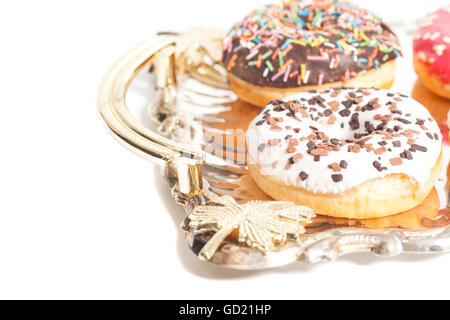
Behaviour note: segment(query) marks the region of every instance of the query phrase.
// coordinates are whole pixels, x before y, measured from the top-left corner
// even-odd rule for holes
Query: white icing
[[[335,194],[343,192],[375,178],[380,178],[393,173],[404,173],[421,185],[427,181],[441,151],[442,137],[438,126],[426,108],[412,98],[400,97],[398,93],[393,97],[387,97],[387,93],[394,93],[386,90],[363,90],[372,93],[367,96],[357,92],[356,89],[342,89],[339,95],[333,98],[329,95],[334,91],[312,93],[308,92],[300,93],[281,100],[285,102],[293,100],[310,99],[315,96],[319,96],[325,99],[325,104],[329,110],[328,102],[335,100],[339,102],[347,100],[348,93],[353,92],[363,99],[361,103],[355,104],[348,109],[353,113],[358,106],[363,107],[372,99],[379,98],[378,103],[382,106],[375,110],[359,111],[359,129],[353,131],[350,127],[349,123],[351,116],[343,117],[338,113],[346,107],[340,103],[337,111],[332,113],[337,119],[335,123],[331,125],[327,124],[327,117],[322,117],[315,121],[310,118],[302,118],[300,112],[295,113],[300,120],[287,116],[288,110],[280,112],[273,111],[274,105],[270,104],[252,121],[247,132],[247,140],[249,159],[261,167],[261,173],[272,177],[285,184],[302,188],[315,193]],[[308,140],[300,141],[295,153],[287,153],[289,141],[285,139],[286,135],[292,135],[292,138],[300,138],[310,135],[314,131],[308,126],[313,126],[330,138],[343,139],[354,139],[354,133],[365,133],[365,121],[369,121],[376,126],[383,121],[372,119],[377,115],[390,115],[411,121],[411,124],[405,124],[397,120],[388,121],[387,128],[392,128],[396,125],[403,127],[396,134],[409,130],[416,130],[421,134],[414,134],[415,144],[426,147],[426,152],[417,151],[411,153],[414,159],[410,160],[402,158],[402,164],[394,166],[390,164],[390,159],[398,157],[405,149],[409,150],[411,146],[407,144],[408,137],[401,135],[390,140],[382,140],[383,135],[371,133],[369,142],[375,150],[382,146],[377,142],[386,141],[386,148],[391,149],[378,156],[362,147],[359,153],[348,152],[348,145],[343,145],[339,151],[329,151],[327,156],[322,156],[319,161],[314,161],[314,156],[307,153],[307,146]],[[261,125],[255,125],[262,120],[266,109],[270,109],[270,116],[284,118],[276,124],[284,129],[279,132],[270,130],[271,125],[266,122]],[[307,109],[308,116],[317,117],[317,112],[322,112],[326,109],[316,105],[312,106],[306,101],[300,101]],[[344,159],[349,166],[339,172],[335,172],[327,166],[333,163],[339,163]],[[268,139],[281,139],[281,143],[277,146],[266,146],[262,152],[257,149],[263,143],[267,144]],[[303,158],[286,169],[290,158],[297,153],[301,153]],[[392,100],[403,114],[392,114],[388,104]],[[377,161],[388,170],[379,171],[373,165],[373,161]],[[334,182],[331,177],[335,174],[341,174],[343,178],[341,182]],[[423,130],[415,118],[425,120],[424,125],[428,130]],[[298,177],[302,171],[308,174],[308,178],[303,181]],[[297,134],[292,130],[286,130],[286,126],[301,129]],[[392,141],[400,141],[401,147],[392,146]],[[401,98],[402,102],[393,101],[394,98]],[[426,132],[432,134],[433,140],[427,136]],[[273,165],[277,160],[278,164],[274,169]],[[311,107],[318,110],[310,112]],[[342,130],[341,123],[345,125]]]

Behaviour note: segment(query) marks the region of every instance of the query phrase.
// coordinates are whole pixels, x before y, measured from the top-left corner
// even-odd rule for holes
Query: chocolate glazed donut
[[[262,106],[270,101],[295,92],[332,86],[357,85],[354,80],[360,79],[363,87],[372,86],[383,88],[390,87],[394,77],[395,59],[401,54],[396,35],[370,12],[345,1],[318,0],[314,1],[300,0],[302,1],[289,1],[275,5],[269,5],[254,11],[241,22],[233,27],[224,41],[223,62],[228,71],[231,87],[242,100]],[[254,93],[259,89],[269,89],[269,93]],[[376,71],[380,71],[378,75],[372,75]]]

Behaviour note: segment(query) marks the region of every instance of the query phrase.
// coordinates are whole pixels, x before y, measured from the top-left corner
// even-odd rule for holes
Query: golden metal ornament
[[[222,57],[223,41],[226,35],[225,31],[219,28],[211,27],[213,28],[199,27],[191,27],[185,32],[179,35],[177,41],[177,52],[182,55],[187,64],[197,67],[205,63],[205,58],[209,58],[209,62],[216,63],[221,63]]]
[[[190,222],[189,226],[194,229],[196,234],[214,231],[216,232],[202,249],[199,255],[205,259],[210,260],[216,251],[223,242],[234,230],[238,230],[238,241],[258,250],[266,255],[272,248],[275,243],[279,244],[284,243],[289,239],[297,239],[299,235],[304,233],[305,229],[301,223],[311,223],[311,219],[315,216],[314,211],[310,208],[302,206],[296,206],[293,202],[277,201],[264,202],[260,201],[250,201],[241,205],[236,203],[235,199],[229,196],[222,196],[211,200],[207,205],[195,207],[193,211],[189,216]]]
[[[226,32],[220,28],[192,27],[185,32],[177,36],[176,43],[177,71],[179,75],[188,74],[193,78],[211,86],[224,89],[228,88],[226,77],[226,72],[222,65],[222,53],[223,43]]]

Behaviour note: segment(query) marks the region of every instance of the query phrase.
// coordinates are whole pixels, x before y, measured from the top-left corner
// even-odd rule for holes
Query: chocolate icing
[[[387,26],[369,12],[345,1],[310,1],[300,0],[274,5],[269,5],[253,12],[242,21],[233,27],[224,43],[223,63],[233,75],[254,85],[282,88],[290,88],[302,85],[314,85],[347,80],[394,59],[401,54],[396,36]],[[283,65],[279,63],[278,55],[274,55],[277,49],[289,49],[283,58]],[[305,68],[304,76],[309,70],[309,79],[299,79],[302,63]],[[280,67],[291,60],[291,64],[283,69],[290,74],[282,74],[274,78],[280,71]],[[310,39],[310,43],[305,45],[292,42],[287,44],[288,39],[292,41]],[[327,40],[319,45],[313,46],[314,40],[320,37]],[[340,63],[334,68],[329,68],[337,58]],[[324,15],[322,23],[318,23],[315,17]],[[323,61],[313,61],[314,57],[325,57]],[[267,61],[273,66],[273,70],[268,70]]]

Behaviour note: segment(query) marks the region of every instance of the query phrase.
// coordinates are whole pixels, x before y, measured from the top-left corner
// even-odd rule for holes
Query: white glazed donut
[[[371,218],[391,215],[411,209],[424,200],[431,190],[441,169],[442,137],[438,126],[425,107],[407,96],[385,90],[342,88],[301,93],[269,103],[251,123],[247,133],[247,139],[250,173],[262,190],[277,200],[290,200],[302,205],[308,205],[319,213],[334,216],[352,218]]]

